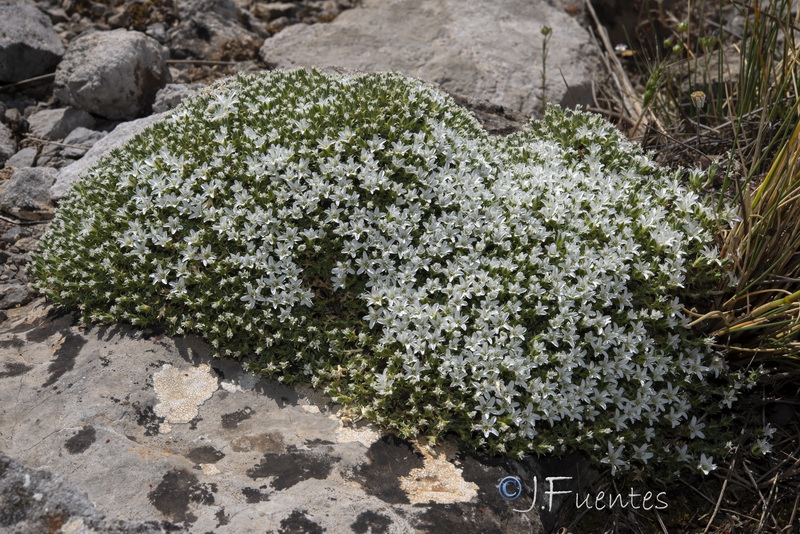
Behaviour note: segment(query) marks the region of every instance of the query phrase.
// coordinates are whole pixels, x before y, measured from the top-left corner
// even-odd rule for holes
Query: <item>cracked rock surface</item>
[[[490,460],[461,452],[451,441],[433,448],[389,435],[370,425],[346,425],[336,404],[312,390],[264,380],[242,370],[237,361],[211,357],[209,347],[195,336],[170,337],[125,326],[81,328],[75,316],[51,309],[40,298],[23,307],[8,310],[9,318],[0,327],[0,449],[12,458],[0,458],[0,532],[49,532],[35,528],[58,510],[57,528],[74,527],[73,532],[128,532],[102,514],[108,514],[122,525],[139,525],[146,532],[174,531],[227,533],[270,532],[431,532],[457,528],[459,532],[536,533],[553,526],[552,513],[519,513],[498,495],[497,484],[503,477],[514,474],[530,484],[542,471],[533,461]],[[189,399],[191,420],[159,408],[167,398]],[[25,473],[31,473],[31,483],[25,487]]]

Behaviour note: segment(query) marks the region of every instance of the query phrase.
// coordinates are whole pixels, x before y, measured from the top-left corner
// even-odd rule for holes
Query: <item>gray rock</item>
[[[55,181],[57,171],[51,168],[43,167],[35,167],[33,168],[20,168],[15,170],[10,179],[3,187],[0,193],[0,210],[24,220],[40,220],[52,218],[54,209],[50,196],[50,189]]]
[[[42,10],[49,18],[51,22],[55,25],[61,23],[69,21],[69,17],[64,9],[58,6],[48,7]]]
[[[207,59],[251,59],[253,55],[252,51],[258,47],[261,40],[258,35],[258,30],[252,32],[239,23],[240,18],[247,21],[246,13],[239,9],[232,0],[187,0],[179,3],[179,11],[180,23],[168,31],[171,54],[176,58],[197,57]]]
[[[20,239],[31,236],[31,234],[28,230],[21,226],[14,226],[6,232],[0,237],[0,241],[12,244]]]
[[[251,13],[258,18],[268,21],[271,21],[277,18],[285,16],[288,17],[295,15],[301,6],[285,2],[258,2],[252,6]]]
[[[6,510],[2,517],[2,525],[11,528],[11,532],[21,533],[28,532],[55,532],[53,525],[59,524],[58,532],[81,534],[98,534],[102,533],[127,534],[161,534],[167,532],[186,532],[181,526],[159,521],[133,522],[110,519],[96,509],[84,492],[58,475],[44,469],[28,468],[0,451],[0,509]],[[7,315],[0,311],[0,322],[7,320]]]
[[[4,112],[4,122],[9,123],[19,122],[23,117],[19,110],[15,107],[8,107]]]
[[[48,314],[51,309],[33,301],[26,310],[9,310],[9,319],[0,328],[0,341],[10,355],[0,364],[0,407],[10,424],[0,425],[0,448],[21,463],[34,467],[46,466],[76,487],[69,494],[86,496],[99,509],[124,519],[162,519],[183,524],[192,533],[238,534],[265,531],[318,533],[381,532],[392,534],[439,531],[463,526],[464,532],[501,532],[511,534],[542,534],[542,524],[557,511],[558,494],[552,511],[513,512],[530,504],[537,478],[540,503],[546,504],[544,475],[535,461],[485,460],[459,450],[451,440],[435,451],[438,458],[420,456],[413,445],[369,425],[346,426],[330,399],[303,386],[289,387],[242,370],[241,362],[213,356],[211,348],[194,336],[154,336],[123,324],[80,329],[71,315]],[[500,479],[513,474],[524,480],[525,496],[509,506],[496,492]],[[551,464],[554,474],[572,476],[575,460]],[[49,501],[53,491],[37,486],[28,490]],[[556,484],[558,490],[573,489],[566,484]]]
[[[0,284],[0,309],[8,309],[20,305],[24,305],[30,302],[33,298],[31,290],[25,285],[11,283],[13,284]]]
[[[588,32],[564,12],[551,6],[544,0],[499,0],[492,2],[477,0],[364,0],[361,6],[343,12],[329,24],[299,25],[291,26],[265,41],[260,51],[262,59],[271,65],[283,68],[336,66],[365,71],[396,71],[438,84],[451,94],[483,99],[514,112],[532,115],[541,109],[542,37],[540,31],[545,25],[553,28],[546,61],[547,101],[568,105],[589,103],[591,98],[590,82],[592,74],[599,71],[598,57]]]
[[[147,26],[145,33],[156,40],[160,43],[164,44],[167,40],[167,35],[166,30],[163,23],[153,23]]]
[[[0,123],[0,164],[5,163],[7,159],[16,153],[17,146],[11,131],[4,123]]]
[[[107,132],[98,131],[82,127],[78,127],[71,132],[64,140],[64,144],[73,145],[69,147],[65,147],[62,152],[63,156],[69,158],[81,158],[94,144],[107,135]],[[86,147],[84,148],[75,148],[77,147]]]
[[[59,171],[54,183],[50,189],[50,195],[52,199],[58,201],[66,197],[72,184],[77,180],[81,174],[90,168],[104,155],[112,149],[122,145],[147,127],[165,117],[166,113],[161,113],[133,121],[121,123],[110,133],[95,143],[83,158],[63,168]]]
[[[80,109],[68,108],[42,110],[34,113],[28,117],[29,129],[32,134],[54,140],[62,140],[72,131],[76,128],[80,127],[91,128],[96,122],[94,118],[87,112]]]
[[[37,166],[42,167],[46,167],[55,169],[59,169],[67,163],[63,155],[64,148],[58,145],[46,144],[42,146],[36,159]]]
[[[43,74],[56,65],[64,52],[64,46],[52,26],[50,19],[27,0],[0,0],[0,81],[13,82]]]
[[[17,152],[4,163],[6,168],[12,167],[16,168],[29,167],[33,167],[36,161],[38,150],[34,147],[26,147]]]
[[[153,113],[162,113],[171,110],[181,103],[185,98],[196,93],[201,89],[205,87],[203,84],[168,84],[157,93],[153,107]]]
[[[73,130],[70,133],[64,140],[64,144],[82,145],[87,147],[87,150],[93,146],[98,141],[107,135],[108,135],[108,132],[96,130],[84,127],[78,127]]]
[[[216,15],[223,19],[236,20],[240,9],[233,0],[183,0],[178,3],[178,15],[181,21],[191,20],[202,14],[211,14]]]
[[[158,42],[140,32],[119,29],[111,31],[83,34],[71,43],[56,72],[55,93],[62,102],[110,119],[131,119],[149,112],[157,91],[171,80],[170,75]]]

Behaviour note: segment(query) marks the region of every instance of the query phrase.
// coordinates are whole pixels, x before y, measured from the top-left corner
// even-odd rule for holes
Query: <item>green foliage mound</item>
[[[191,100],[88,171],[61,208],[31,268],[41,292],[54,301],[79,308],[88,321],[167,325],[174,333],[198,333],[222,353],[244,358],[250,368],[285,381],[309,380],[358,413],[406,436],[456,433],[471,446],[514,455],[582,449],[616,471],[668,459],[707,472],[720,445],[713,415],[732,403],[745,380],[728,372],[722,359],[686,329],[681,303],[714,286],[721,270],[710,246],[714,215],[701,199],[595,115],[551,108],[544,119],[504,139],[487,135],[473,117],[444,95],[419,82],[394,74],[337,76],[301,70],[225,80]]]

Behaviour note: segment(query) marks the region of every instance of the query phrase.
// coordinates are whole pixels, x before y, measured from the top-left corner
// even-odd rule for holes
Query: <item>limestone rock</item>
[[[548,47],[546,66],[547,101],[558,104],[571,105],[590,103],[590,76],[600,68],[589,33],[565,13],[544,1],[508,0],[485,2],[478,0],[364,0],[361,6],[343,12],[329,24],[301,25],[291,26],[265,41],[260,51],[262,59],[269,64],[282,68],[317,66],[322,68],[333,66],[365,71],[396,71],[438,84],[451,94],[486,100],[515,112],[532,115],[541,109],[542,51],[542,26],[554,28]]]
[[[53,217],[53,208],[49,191],[55,180],[57,171],[51,168],[41,167],[21,168],[15,170],[11,178],[4,186],[0,195],[0,210],[24,220],[36,220],[49,219]]]
[[[225,19],[232,20],[236,20],[240,8],[237,5],[233,0],[183,0],[178,3],[178,16],[183,21],[195,18],[199,15],[204,14],[213,14]]]
[[[263,29],[252,26],[252,19],[248,18],[249,13],[242,10],[231,0],[188,0],[178,3],[180,23],[168,32],[171,54],[177,58],[198,57],[209,59],[232,59],[237,60],[252,59],[252,51],[261,41],[258,34],[263,33]]]
[[[109,519],[91,503],[84,492],[60,476],[45,469],[35,469],[25,466],[0,451],[0,511],[0,525],[11,528],[10,532],[53,532],[53,524],[59,524],[58,532],[88,534],[114,533],[119,534],[161,534],[167,532],[186,532],[180,526],[164,521],[133,522]],[[0,323],[7,318],[5,313],[0,312]]]
[[[84,34],[71,43],[56,72],[55,93],[62,102],[110,119],[131,119],[148,113],[158,90],[171,80],[170,75],[158,42],[140,32],[118,29],[113,31]]]
[[[240,534],[251,532],[438,532],[466,524],[464,532],[501,532],[511,534],[541,534],[558,510],[560,494],[555,496],[553,509],[518,513],[496,493],[499,480],[514,473],[521,477],[526,491],[517,508],[529,505],[537,475],[541,499],[542,471],[534,461],[486,460],[447,446],[419,453],[410,442],[379,432],[372,425],[346,426],[327,397],[304,387],[289,387],[244,371],[241,362],[212,356],[213,349],[195,336],[155,336],[123,324],[79,329],[75,315],[50,313],[53,308],[34,301],[25,309],[11,309],[0,330],[0,341],[9,354],[0,364],[0,403],[8,420],[17,424],[0,425],[2,451],[21,463],[60,473],[70,492],[42,486],[38,477],[31,473],[28,504],[11,525],[14,532],[45,532],[35,522],[27,531],[25,521],[34,521],[49,504],[52,510],[64,494],[83,497],[84,491],[96,508],[127,520],[151,519],[180,523],[192,533]],[[222,377],[220,387],[198,408],[198,415],[186,424],[172,424],[168,435],[161,433],[170,422],[158,413],[159,383],[164,367],[171,366],[172,380],[194,382],[212,374]],[[97,519],[90,511],[61,507],[71,522],[82,519],[88,528]],[[10,476],[0,455],[0,514],[7,509],[2,502]],[[26,481],[22,472],[11,481],[17,489]],[[553,472],[572,475],[565,465],[556,464]],[[30,416],[33,405],[44,416]],[[43,501],[30,502],[37,492]],[[557,489],[575,489],[564,484]]]
[[[54,140],[60,140],[65,138],[73,129],[80,127],[91,128],[95,123],[95,119],[86,111],[73,108],[59,108],[42,110],[34,113],[28,118],[29,128],[32,134]]]
[[[0,0],[0,81],[13,82],[43,74],[56,65],[64,52],[64,47],[49,18],[26,0]]]
[[[107,135],[107,133],[82,127],[78,127],[71,132],[64,140],[64,144],[74,145],[63,149],[63,156],[70,158],[77,158],[81,157],[98,141]],[[84,148],[76,148],[78,147],[86,147]]]
[[[0,122],[0,164],[5,163],[7,159],[11,157],[16,151],[16,143],[10,129],[4,124]]]
[[[0,309],[8,309],[20,305],[24,305],[31,301],[33,297],[31,291],[27,286],[20,284],[0,284]]]
[[[0,241],[11,244],[16,243],[19,239],[23,239],[31,236],[31,234],[28,230],[21,226],[14,226],[6,232],[0,237]],[[1,256],[0,260],[2,260]]]
[[[61,169],[56,177],[55,182],[50,189],[51,198],[57,201],[66,197],[72,183],[78,179],[80,175],[92,166],[104,155],[112,149],[122,145],[147,127],[164,118],[165,114],[161,113],[136,120],[123,123],[119,125],[110,133],[95,143],[83,158]]]
[[[181,103],[185,98],[197,92],[205,86],[201,84],[168,84],[157,93],[153,109],[153,113],[162,113],[171,110]]]
[[[25,167],[33,167],[35,163],[38,150],[34,147],[26,147],[17,152],[6,161],[5,166],[18,168]]]
[[[258,2],[251,9],[252,14],[261,19],[269,21],[273,20],[279,17],[285,16],[289,17],[294,15],[298,10],[300,6],[286,2]]]

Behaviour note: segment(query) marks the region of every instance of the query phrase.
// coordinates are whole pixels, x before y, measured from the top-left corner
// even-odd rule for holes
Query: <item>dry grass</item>
[[[734,284],[719,288],[717,300],[688,311],[696,317],[691,326],[714,338],[734,368],[748,369],[761,364],[768,370],[751,396],[738,402],[736,420],[742,431],[732,455],[709,476],[679,480],[651,490],[667,492],[668,509],[646,511],[629,507],[602,511],[568,508],[562,513],[562,532],[758,533],[800,533],[800,101],[799,14],[790,12],[788,0],[764,0],[745,4],[706,0],[675,4],[671,12],[661,2],[641,11],[640,28],[663,25],[674,30],[669,43],[630,43],[638,60],[626,63],[614,49],[590,5],[586,8],[595,21],[597,41],[604,55],[607,79],[596,88],[594,109],[616,123],[628,136],[657,151],[659,162],[672,166],[698,166],[708,170],[708,193],[737,207],[740,220],[732,225],[720,222],[718,241],[720,253],[734,277]],[[773,452],[759,459],[750,454],[755,430],[768,423],[778,430],[772,439]],[[721,15],[737,9],[745,19],[742,36],[724,25]],[[626,493],[633,481],[621,491],[609,476],[585,492]],[[692,101],[691,94],[701,90],[707,98],[701,107]]]

